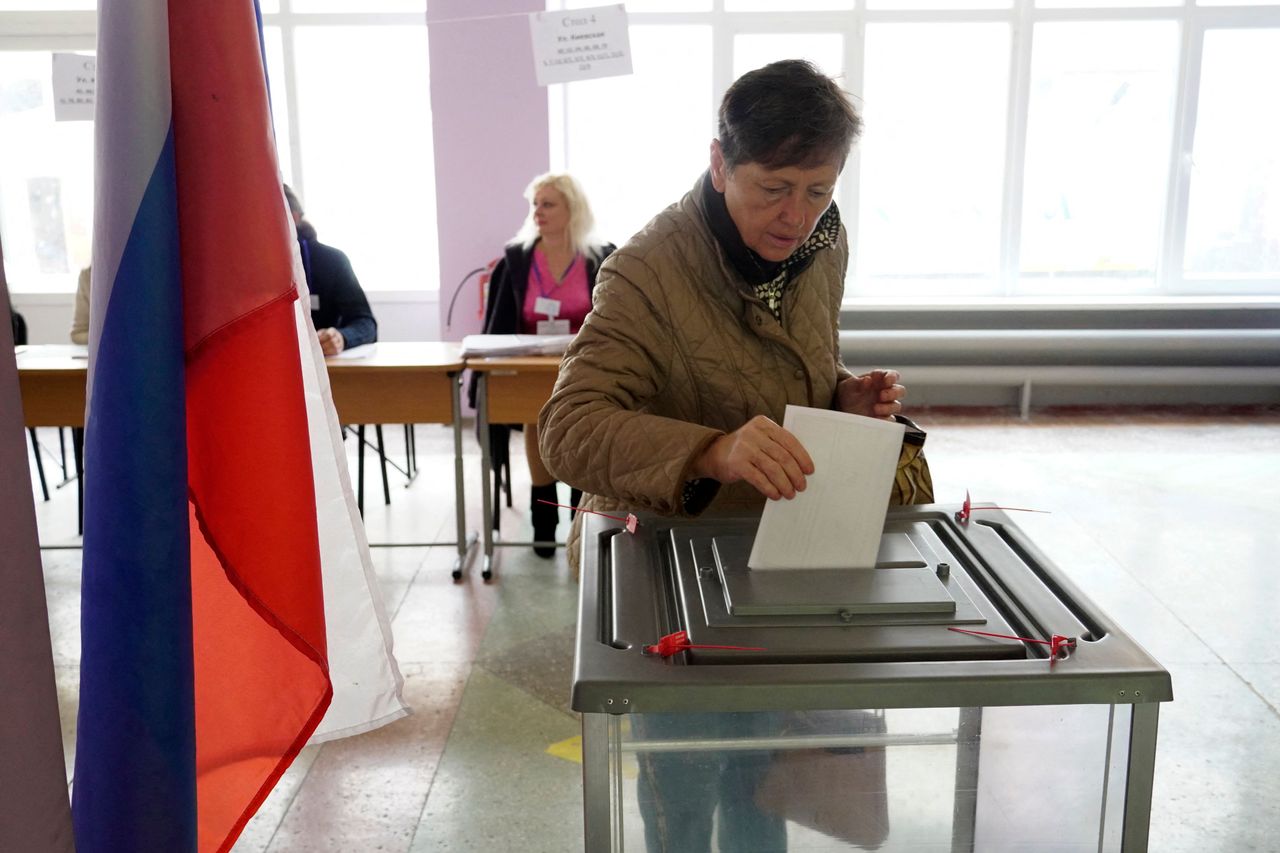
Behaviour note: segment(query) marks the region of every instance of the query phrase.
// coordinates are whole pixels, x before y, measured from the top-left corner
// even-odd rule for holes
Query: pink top
[[[549,268],[545,253],[537,247],[533,253],[521,319],[521,333],[532,334],[537,333],[537,322],[549,319],[567,319],[569,323],[569,333],[576,333],[592,306],[590,297],[585,259],[581,253],[575,255],[567,270],[557,271],[560,275],[554,275]],[[558,311],[555,317],[535,311],[539,297],[559,301]]]

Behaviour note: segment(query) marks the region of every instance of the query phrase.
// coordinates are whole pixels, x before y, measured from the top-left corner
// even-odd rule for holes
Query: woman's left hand
[[[836,387],[836,406],[841,411],[871,417],[888,419],[902,410],[901,400],[906,394],[905,386],[897,383],[901,376],[896,370],[877,370],[842,380]]]

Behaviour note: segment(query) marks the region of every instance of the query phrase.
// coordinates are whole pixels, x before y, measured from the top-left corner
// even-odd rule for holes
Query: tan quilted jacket
[[[695,458],[719,435],[736,430],[759,413],[781,423],[786,404],[830,408],[838,380],[851,375],[839,359],[838,320],[849,250],[843,227],[835,249],[819,249],[810,265],[786,287],[779,323],[726,259],[701,213],[703,177],[679,202],[666,209],[601,265],[592,310],[565,356],[553,395],[541,411],[539,426],[541,450],[546,465],[556,477],[584,491],[584,507],[603,511],[640,509],[667,515],[684,515],[682,495]],[[708,511],[729,511],[762,506],[764,498],[747,483],[721,487]],[[579,524],[575,522],[569,541],[569,561],[577,569]]]

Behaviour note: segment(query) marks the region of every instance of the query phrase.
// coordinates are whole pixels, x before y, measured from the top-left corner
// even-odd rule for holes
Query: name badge
[[[534,313],[544,315],[551,319],[556,318],[559,314],[561,304],[559,300],[540,296],[535,299]]]
[[[312,311],[316,311],[320,309],[320,297],[316,294],[310,294],[310,308]]]
[[[536,325],[536,333],[539,335],[566,335],[570,333],[570,322],[566,319],[553,320],[548,320],[538,321]]]

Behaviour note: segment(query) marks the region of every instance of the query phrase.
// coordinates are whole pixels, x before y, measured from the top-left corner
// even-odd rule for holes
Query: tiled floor
[[[1017,521],[1048,556],[1172,672],[1176,701],[1163,707],[1150,845],[1158,853],[1280,851],[1280,647],[1273,618],[1280,601],[1280,410],[1227,413],[1039,413],[1027,424],[1006,413],[920,412],[940,503],[959,503],[968,489],[975,500],[1050,510],[1050,515],[1022,515]],[[521,548],[499,549],[496,580],[483,583],[476,565],[461,583],[450,580],[451,548],[374,549],[413,715],[372,733],[306,749],[234,847],[235,851],[567,851],[581,848],[581,779],[573,741],[580,727],[567,706],[577,590],[561,553],[548,562]],[[391,507],[383,507],[372,472],[366,524],[372,541],[426,541],[453,537],[450,437],[442,427],[418,427],[420,475],[410,487],[393,480]],[[79,551],[45,550],[46,579],[68,761],[72,758],[78,669]],[[44,544],[75,544],[74,486],[36,506]],[[509,536],[526,538],[527,473],[518,457],[514,460],[516,507],[502,519]],[[479,527],[478,453],[468,435],[468,526]]]

